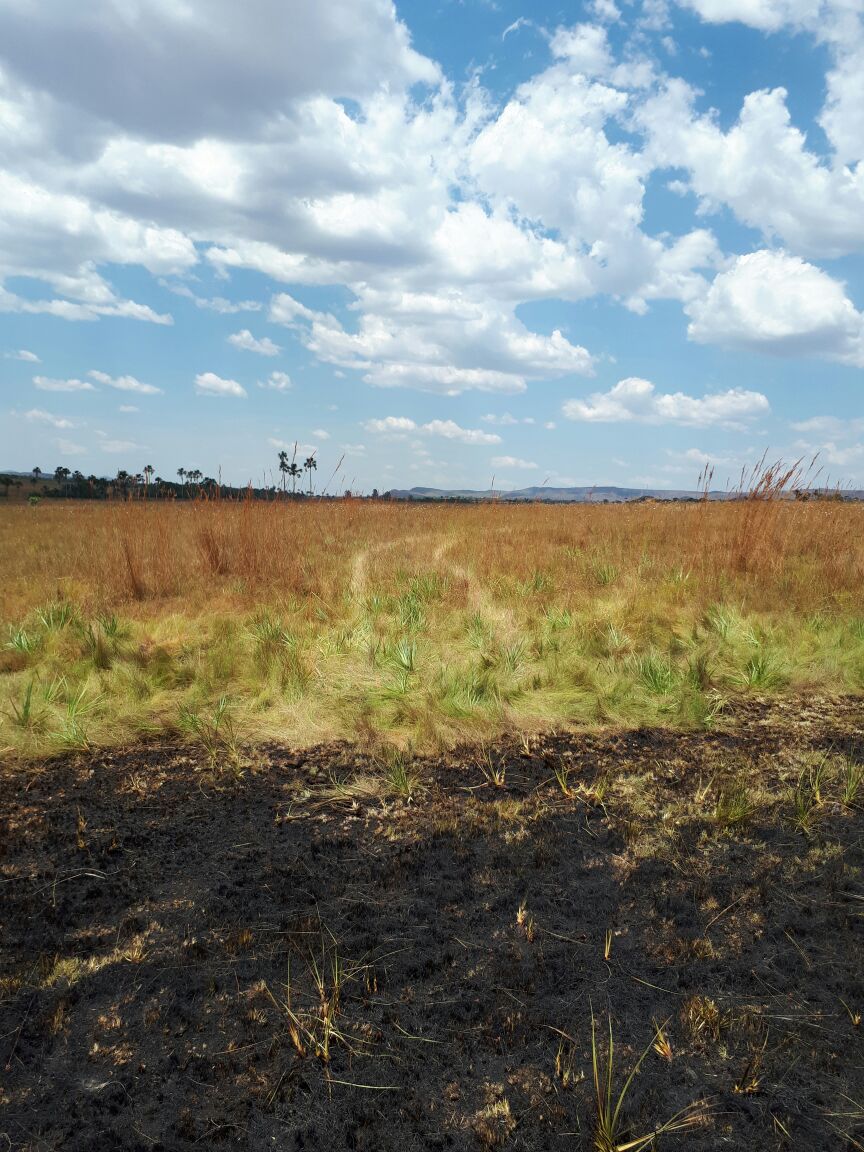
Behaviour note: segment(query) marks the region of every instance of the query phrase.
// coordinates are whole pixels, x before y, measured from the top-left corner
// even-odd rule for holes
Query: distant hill
[[[572,487],[531,487],[512,491],[472,490],[448,490],[424,487],[416,487],[406,490],[394,489],[389,492],[392,499],[407,500],[440,500],[526,502],[540,501],[554,503],[620,503],[644,500],[675,501],[694,501],[703,498],[699,490],[671,490],[655,488],[627,488],[612,486]],[[710,501],[721,501],[735,499],[737,494],[724,491],[710,491],[708,497]],[[864,490],[842,491],[843,498],[847,500],[864,500]]]
[[[407,490],[393,489],[390,493],[391,499],[412,500],[455,500],[482,501],[497,500],[511,502],[540,501],[554,503],[618,503],[649,499],[664,500],[699,500],[702,494],[694,490],[637,489],[612,486],[568,487],[531,486],[523,489],[509,491],[475,490],[446,490],[433,488],[417,487]],[[711,492],[709,498],[715,500],[730,499],[728,492]]]

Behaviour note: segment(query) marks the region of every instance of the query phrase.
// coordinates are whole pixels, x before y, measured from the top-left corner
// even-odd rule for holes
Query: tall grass
[[[54,739],[82,745],[181,728],[181,716],[211,712],[226,694],[244,734],[303,743],[335,736],[430,743],[561,724],[608,722],[710,724],[735,692],[860,691],[864,686],[864,506],[845,502],[777,500],[778,484],[788,487],[791,474],[779,473],[740,502],[607,506],[417,505],[351,501],[301,502],[65,503],[0,508],[0,749],[38,754]],[[94,704],[70,734],[67,710],[83,688]],[[27,692],[40,717],[38,725],[20,722]],[[47,703],[42,698],[51,684],[62,685]]]

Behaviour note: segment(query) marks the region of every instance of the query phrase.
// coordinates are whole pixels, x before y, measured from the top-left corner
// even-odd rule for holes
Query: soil
[[[241,779],[211,772],[195,749],[159,744],[0,769],[0,1148],[77,1150],[240,1149],[587,1149],[593,1147],[595,1118],[591,1012],[603,1060],[613,1026],[616,1092],[662,1025],[625,1097],[621,1140],[648,1135],[678,1110],[700,1102],[698,1126],[657,1138],[666,1149],[861,1149],[864,1140],[864,844],[860,802],[843,803],[839,756],[864,761],[864,704],[858,700],[739,704],[717,731],[696,734],[662,729],[549,736],[414,761],[410,799],[385,792],[380,763],[350,747],[255,749]],[[803,770],[812,803],[801,821],[793,798]],[[825,753],[830,771],[812,777]]]

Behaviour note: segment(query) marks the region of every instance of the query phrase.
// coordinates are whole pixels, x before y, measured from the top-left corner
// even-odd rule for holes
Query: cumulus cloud
[[[685,170],[688,179],[675,185],[680,190],[691,190],[699,199],[700,212],[709,213],[727,205],[742,222],[759,230],[768,238],[778,238],[805,254],[836,256],[861,249],[864,244],[864,167],[851,168],[838,163],[828,164],[808,149],[805,135],[791,123],[785,88],[757,91],[746,95],[738,121],[725,133],[713,113],[698,115],[694,108],[697,92],[682,81],[671,81],[636,112],[636,121],[647,132],[649,157],[654,165]]]
[[[58,429],[69,429],[75,426],[73,422],[63,417],[58,417],[44,410],[38,409],[31,409],[23,414],[25,419],[30,422],[44,423]]]
[[[0,41],[3,58],[13,75],[85,117],[115,125],[116,129],[136,137],[183,141],[212,137],[239,138],[259,130],[270,118],[289,115],[297,101],[322,91],[337,91],[344,97],[362,99],[385,83],[397,89],[418,82],[435,83],[440,75],[436,65],[412,49],[406,27],[398,20],[392,0],[331,0],[327,5],[305,0],[286,5],[280,0],[248,0],[241,10],[233,0],[184,0],[184,4],[164,3],[129,4],[114,0],[100,0],[97,9],[68,4],[65,0],[43,0],[36,9],[24,0],[6,0],[0,7]]]
[[[292,381],[288,373],[280,371],[274,371],[269,376],[266,381],[258,381],[259,388],[282,392],[289,390],[292,386]]]
[[[420,425],[408,417],[389,416],[384,418],[368,420],[362,425],[366,430],[372,432],[400,436],[410,432],[424,433],[463,443],[469,445],[488,445],[501,443],[501,437],[496,434],[477,429],[465,429],[453,421],[436,419]]]
[[[663,299],[685,308],[693,340],[774,351],[793,347],[778,313],[794,312],[804,347],[851,365],[860,365],[859,312],[806,264],[816,296],[806,317],[797,304],[760,302],[756,319],[736,302],[753,270],[724,254],[707,223],[723,209],[800,257],[834,257],[864,248],[864,165],[856,164],[864,138],[864,43],[857,5],[846,0],[678,0],[709,22],[736,19],[769,33],[782,27],[804,29],[827,45],[826,101],[819,118],[831,147],[821,156],[794,123],[784,89],[750,92],[732,125],[711,112],[696,89],[663,75],[647,53],[645,31],[668,30],[669,2],[643,0],[638,15],[611,0],[593,0],[583,21],[548,33],[551,60],[502,98],[475,81],[458,90],[415,48],[391,0],[250,1],[241,11],[233,0],[140,3],[99,0],[95,8],[62,0],[0,0],[0,311],[81,321],[128,318],[167,326],[172,314],[125,296],[111,269],[144,269],[168,291],[216,315],[263,312],[262,302],[197,294],[197,265],[225,281],[247,269],[278,283],[266,315],[319,361],[377,388],[408,388],[450,396],[473,390],[507,394],[596,372],[597,351],[584,346],[575,311],[572,328],[546,329],[526,306],[553,299],[569,304],[602,296],[641,314]],[[645,212],[645,193],[672,174],[686,220],[675,235],[658,232]],[[235,347],[274,357],[280,345],[243,329],[228,338]],[[241,384],[204,372],[197,392],[245,396]],[[634,18],[634,37],[607,33],[623,13]],[[282,392],[291,385],[287,375],[273,372],[260,386]],[[333,311],[318,310],[323,289],[332,290]]]
[[[34,353],[25,349],[14,352],[8,352],[4,354],[5,358],[10,359],[33,363],[41,363],[40,358]]]
[[[363,427],[368,431],[378,433],[402,433],[416,430],[418,426],[414,420],[406,417],[387,416],[383,418],[371,419],[363,423]]]
[[[247,396],[245,389],[239,383],[232,379],[225,379],[211,372],[198,374],[195,378],[195,390],[198,395],[239,397],[243,398]]]
[[[255,338],[247,328],[231,335],[227,338],[229,343],[236,348],[256,353],[267,357],[278,356],[282,349],[268,337]]]
[[[687,332],[694,341],[763,352],[779,356],[817,356],[864,368],[864,317],[846,296],[843,285],[815,266],[786,253],[763,250],[738,257],[727,271],[717,276],[704,298],[689,305],[687,310],[691,319]]]
[[[799,27],[812,27],[820,17],[824,6],[824,0],[678,0],[682,5],[696,11],[703,20],[715,23],[741,22],[763,31],[777,31],[786,23]]]
[[[466,444],[473,445],[481,445],[496,444],[501,442],[500,436],[475,429],[466,429],[461,427],[452,420],[434,420],[421,426],[422,431]]]
[[[117,390],[137,393],[144,395],[162,394],[162,389],[150,384],[141,382],[131,375],[126,375],[118,377],[112,377],[108,374],[97,370],[90,370],[87,375],[92,379],[102,384]]]
[[[737,388],[696,397],[681,393],[658,393],[653,383],[639,377],[629,377],[618,382],[608,393],[592,393],[586,400],[574,399],[566,401],[562,409],[564,416],[571,420],[597,423],[636,422],[651,424],[676,424],[694,426],[718,425],[736,427],[749,420],[766,414],[771,410],[767,398],[760,393]]]
[[[573,345],[556,329],[549,337],[530,332],[512,312],[505,311],[488,302],[482,303],[461,291],[450,293],[411,293],[368,289],[359,291],[363,313],[357,331],[348,331],[331,313],[313,312],[285,294],[276,297],[271,306],[271,319],[299,330],[308,349],[325,362],[363,372],[364,381],[378,387],[406,387],[453,396],[468,390],[517,393],[526,390],[526,379],[553,378],[568,374],[593,375],[593,359],[583,347]]]
[[[33,377],[33,382],[36,388],[43,391],[62,392],[95,391],[93,384],[88,381],[83,381],[75,378],[65,379],[51,378],[38,375]]]

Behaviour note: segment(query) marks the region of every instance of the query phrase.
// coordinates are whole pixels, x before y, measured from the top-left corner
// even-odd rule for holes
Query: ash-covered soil
[[[864,785],[850,801],[848,765],[864,761],[864,706],[860,700],[739,705],[713,734],[650,730],[536,738],[389,766],[342,745],[297,754],[277,747],[251,752],[243,779],[213,775],[193,748],[159,745],[0,769],[0,1149],[127,1150],[188,1149],[588,1149],[594,1145],[593,1010],[604,1058],[611,1016],[618,1088],[662,1025],[626,1097],[621,1141],[647,1135],[680,1109],[701,1102],[698,1125],[657,1139],[666,1149],[861,1149],[864,1145]]]

